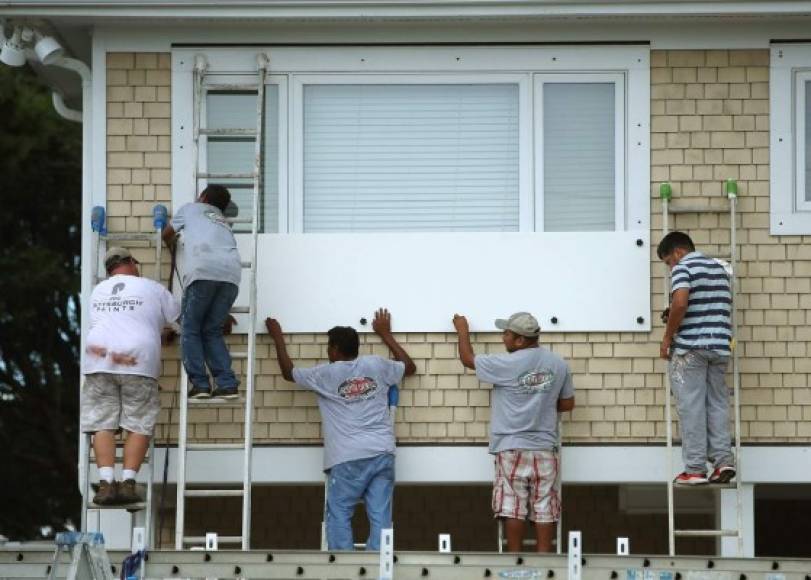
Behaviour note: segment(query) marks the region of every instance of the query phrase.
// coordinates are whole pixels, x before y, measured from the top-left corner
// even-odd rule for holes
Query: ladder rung
[[[735,489],[736,485],[733,481],[728,483],[714,483],[695,485],[682,485],[674,484],[673,486],[674,490],[696,491],[700,491],[728,489]]]
[[[197,176],[198,179],[254,179],[256,176],[256,174],[252,172],[244,173],[212,173],[207,172],[203,173],[199,173]]]
[[[680,537],[738,537],[738,530],[674,530],[674,535]]]
[[[234,399],[225,399],[212,397],[207,399],[188,399],[189,406],[200,407],[210,406],[217,407],[245,407],[245,401],[243,397],[241,397]]]
[[[241,261],[240,263],[242,268],[251,268],[252,266],[252,262],[250,261]]]
[[[123,505],[100,505],[90,502],[86,505],[89,509],[106,510],[116,509],[120,510],[124,509],[130,512],[143,511],[146,507],[146,502],[139,502]]]
[[[233,128],[231,129],[200,129],[200,135],[233,137],[256,137],[256,129],[251,129]]]
[[[108,233],[103,236],[103,238],[109,241],[153,241],[157,238],[155,233]]]
[[[251,224],[254,220],[251,218],[226,217],[225,221],[230,224]]]
[[[203,84],[204,89],[209,92],[258,92],[258,84],[222,83]]]
[[[230,311],[231,314],[245,314],[250,313],[250,307],[246,306],[237,306],[231,308]]]
[[[236,351],[230,353],[232,359],[241,360],[246,360],[248,357],[248,353],[244,351]]]
[[[242,542],[242,536],[218,536],[216,541],[220,544],[238,544]],[[183,536],[183,544],[205,544],[206,540],[205,536]]]
[[[724,254],[715,254],[711,256],[711,257],[715,259],[719,259],[727,261],[731,260],[731,255],[728,253]]]
[[[184,493],[186,497],[241,497],[245,492],[241,489],[222,489],[216,490],[212,489],[208,490],[192,489],[186,489]]]
[[[687,204],[674,206],[668,205],[668,212],[672,214],[699,213],[725,213],[730,211],[730,207],[718,207],[703,205],[693,205]]]
[[[199,450],[204,451],[211,451],[237,449],[244,449],[244,443],[186,443],[186,450],[197,451]]]

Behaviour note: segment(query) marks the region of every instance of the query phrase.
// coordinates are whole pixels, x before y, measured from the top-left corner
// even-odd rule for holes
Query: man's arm
[[[670,347],[673,339],[684,318],[688,307],[689,295],[689,288],[679,288],[673,292],[668,318],[662,341],[660,347],[660,357],[668,360]]]
[[[460,360],[464,367],[475,370],[475,354],[470,339],[469,325],[467,319],[463,316],[455,314],[453,318],[453,324],[458,335],[458,347]]]
[[[399,361],[404,363],[405,367],[404,376],[410,376],[416,373],[416,365],[407,353],[399,344],[394,337],[391,331],[391,316],[388,310],[381,308],[376,311],[372,326],[374,331],[386,345],[392,353],[395,360]]]
[[[557,405],[557,409],[558,413],[571,411],[575,406],[575,400],[574,396],[569,398],[562,398],[558,400]]]
[[[292,373],[294,365],[287,352],[282,329],[279,322],[275,319],[271,318],[266,318],[265,323],[267,329],[275,345],[278,360],[283,376],[287,381],[294,382]]]
[[[168,224],[162,229],[161,236],[166,245],[170,247],[174,244],[176,233],[172,225]]]

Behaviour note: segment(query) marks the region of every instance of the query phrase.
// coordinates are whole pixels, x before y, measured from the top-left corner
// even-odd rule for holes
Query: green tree
[[[40,84],[28,67],[14,69],[0,65],[0,130],[0,240],[0,426],[0,533],[15,539],[37,538],[43,525],[62,530],[68,521],[77,522],[80,504],[77,481],[77,460],[80,322],[79,318],[81,199],[81,125],[61,119],[53,110],[49,90]]]

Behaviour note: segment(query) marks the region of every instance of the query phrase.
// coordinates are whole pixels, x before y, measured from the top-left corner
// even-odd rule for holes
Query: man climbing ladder
[[[235,237],[223,214],[231,199],[228,189],[221,185],[208,185],[196,201],[180,207],[163,232],[163,239],[173,246],[178,234],[182,234],[184,247],[182,280],[183,290],[181,333],[182,360],[192,386],[189,397],[195,399],[204,399],[212,396],[225,399],[238,398],[237,388],[239,383],[232,369],[230,354],[223,338],[223,325],[238,295],[242,269]],[[212,374],[215,385],[213,394],[209,382],[206,365]]]

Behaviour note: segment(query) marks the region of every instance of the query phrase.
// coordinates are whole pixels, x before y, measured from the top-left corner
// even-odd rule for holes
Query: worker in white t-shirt
[[[100,477],[99,489],[92,502],[101,505],[129,504],[143,500],[137,492],[135,478],[145,456],[160,409],[157,378],[160,372],[162,331],[177,320],[180,312],[178,301],[160,283],[140,277],[137,260],[125,248],[113,247],[105,255],[105,266],[109,277],[94,288],[90,300],[90,320],[82,366],[82,372],[85,378],[81,399],[81,426],[83,433],[94,433],[93,444]],[[120,428],[128,432],[124,450],[122,480],[117,484],[114,477],[115,434]]]

